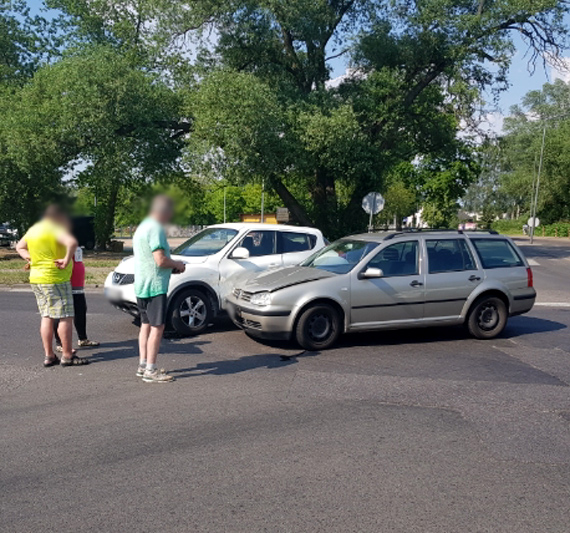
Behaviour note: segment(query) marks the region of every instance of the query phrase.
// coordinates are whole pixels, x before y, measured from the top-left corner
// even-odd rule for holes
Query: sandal
[[[86,365],[90,363],[90,361],[86,358],[82,358],[75,355],[73,355],[71,359],[67,360],[67,359],[62,358],[60,362],[61,366],[75,366]]]
[[[83,340],[79,340],[78,342],[78,346],[81,347],[97,347],[101,344],[99,342],[90,340],[89,339],[85,339]]]
[[[46,358],[43,365],[46,369],[47,368],[60,364],[60,359],[58,359],[55,355],[54,358],[50,359]]]
[[[61,345],[56,345],[56,351],[59,353],[63,353],[63,349]],[[77,351],[76,349],[72,349],[72,355],[76,355]]]

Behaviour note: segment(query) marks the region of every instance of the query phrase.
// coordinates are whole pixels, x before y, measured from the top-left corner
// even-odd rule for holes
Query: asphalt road
[[[324,353],[302,353],[287,345],[259,345],[223,320],[199,338],[164,340],[160,363],[178,378],[169,385],[146,385],[136,378],[136,329],[127,316],[111,308],[100,294],[88,294],[90,335],[104,342],[101,348],[87,351],[95,364],[81,368],[41,368],[34,298],[30,292],[0,291],[0,531],[4,532],[462,532],[569,532],[568,507],[570,492],[570,314],[570,246],[542,242],[524,250],[533,261],[540,302],[529,315],[513,318],[502,336],[490,342],[470,339],[458,328],[345,336],[338,348]]]

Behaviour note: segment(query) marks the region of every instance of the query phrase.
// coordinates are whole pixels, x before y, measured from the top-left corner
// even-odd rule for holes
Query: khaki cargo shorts
[[[47,317],[55,319],[74,317],[74,309],[72,291],[70,282],[66,282],[55,284],[32,284],[32,289],[36,298],[39,312],[42,317]]]

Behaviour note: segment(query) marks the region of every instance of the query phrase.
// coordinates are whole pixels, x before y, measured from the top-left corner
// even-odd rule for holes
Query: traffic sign
[[[381,194],[377,192],[370,192],[363,198],[362,203],[362,207],[367,214],[375,215],[383,210],[385,204],[385,200]]]
[[[540,221],[538,217],[530,217],[527,222],[528,226],[532,228],[532,227],[536,228],[536,227],[540,226]]]
[[[373,231],[373,216],[383,210],[385,204],[385,200],[381,194],[377,192],[370,192],[363,198],[362,203],[362,207],[365,212],[369,214],[369,220],[368,231],[371,232]]]
[[[289,210],[288,208],[277,208],[276,213],[276,219],[278,223],[288,223],[290,219]]]

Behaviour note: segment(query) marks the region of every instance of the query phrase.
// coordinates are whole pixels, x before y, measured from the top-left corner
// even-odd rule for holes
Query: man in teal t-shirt
[[[135,269],[135,291],[141,324],[139,336],[139,366],[136,374],[146,382],[166,382],[173,381],[173,377],[157,370],[156,361],[165,325],[168,287],[171,273],[180,273],[184,271],[185,263],[171,259],[169,247],[163,225],[171,221],[173,214],[173,200],[164,194],[154,197],[149,215],[138,227],[133,238],[133,245]]]

